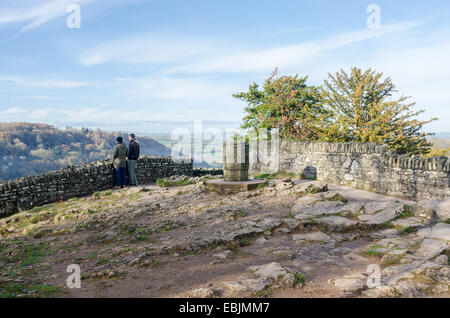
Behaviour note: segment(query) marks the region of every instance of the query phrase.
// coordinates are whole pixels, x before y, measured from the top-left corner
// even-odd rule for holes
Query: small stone
[[[412,212],[417,216],[425,217],[431,219],[436,219],[441,221],[445,221],[450,218],[450,200],[424,200],[412,205]]]
[[[278,263],[274,262],[269,264],[258,266],[253,266],[248,269],[255,272],[254,273],[254,274],[259,277],[276,279],[280,276],[285,274],[288,272]]]
[[[437,264],[443,265],[447,265],[448,263],[448,256],[446,255],[441,255],[439,256],[433,261]]]
[[[395,289],[389,286],[379,286],[374,288],[366,290],[361,293],[361,296],[371,298],[391,298],[396,296]]]
[[[295,186],[293,190],[290,192],[299,193],[303,193],[314,194],[328,191],[328,184],[320,182],[307,182],[305,183],[301,183]]]
[[[233,252],[231,250],[227,250],[221,253],[215,254],[214,253],[213,258],[214,258],[218,260],[224,260],[228,258],[232,258],[233,256]]]
[[[290,229],[284,228],[279,228],[275,230],[274,233],[281,234],[288,234],[292,231]]]
[[[224,286],[225,292],[227,297],[235,297],[239,295],[242,295],[248,292],[250,288],[244,285],[239,282],[233,281],[230,282],[227,282],[223,283],[223,288]]]
[[[257,244],[263,245],[263,244],[267,243],[267,239],[263,238],[265,237],[261,237],[259,238],[254,242]]]
[[[201,288],[188,292],[186,296],[188,297],[197,298],[208,298],[212,297],[216,294],[214,290],[209,288]]]
[[[328,235],[324,233],[320,232],[312,232],[314,233],[301,234],[297,234],[292,237],[294,241],[304,241],[323,242],[329,242],[334,240]]]
[[[363,290],[365,286],[365,284],[364,280],[358,278],[354,278],[348,277],[350,278],[346,278],[336,279],[334,285],[342,291],[342,292],[352,294],[356,293]]]
[[[330,201],[340,201],[345,203],[348,202],[343,195],[337,192],[327,192],[321,196],[323,197],[323,198]]]
[[[292,273],[288,273],[282,278],[279,284],[281,288],[289,288],[294,286],[295,278],[295,277]]]

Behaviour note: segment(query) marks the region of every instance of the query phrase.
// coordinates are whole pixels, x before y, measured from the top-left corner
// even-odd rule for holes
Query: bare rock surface
[[[333,238],[330,236],[324,233],[320,232],[312,232],[314,233],[300,234],[296,234],[295,236],[294,234],[292,239],[295,241],[304,241],[323,242],[328,242],[333,241]]]
[[[47,205],[0,219],[0,297],[192,297],[197,298],[220,297],[449,297],[449,254],[450,226],[447,222],[448,201],[414,202],[327,183],[285,179],[272,181],[266,186],[253,191],[222,195],[207,191],[204,184],[210,177],[173,177],[171,181],[188,183],[180,186],[160,188],[156,184],[98,192],[93,195]],[[70,264],[81,265],[82,289],[66,288],[67,268]],[[368,283],[374,272],[367,270],[375,265],[379,267],[379,285],[374,286]]]
[[[427,238],[431,238],[443,240],[450,241],[450,224],[443,223],[439,223],[431,227],[423,228],[425,229],[420,229],[417,233],[417,235],[422,236]]]
[[[320,225],[324,226],[327,230],[332,231],[338,231],[350,230],[356,227],[357,222],[347,218],[338,216],[326,216],[328,217],[323,217],[316,220]]]
[[[450,200],[427,200],[421,201],[416,203],[412,205],[412,210],[415,215],[425,217],[438,219],[436,220],[440,221],[446,221],[450,219]]]

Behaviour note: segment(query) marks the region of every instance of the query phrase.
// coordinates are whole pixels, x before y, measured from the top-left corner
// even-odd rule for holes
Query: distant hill
[[[443,139],[450,139],[450,132],[442,132],[440,133],[436,133],[435,136],[436,138]]]
[[[69,127],[63,130],[47,124],[31,123],[0,123],[0,180],[4,181],[24,176],[34,175],[72,165],[77,165],[103,159],[110,157],[117,136],[121,135],[127,144],[127,132],[118,133],[87,129],[74,129]],[[138,136],[137,140],[141,144],[141,155],[170,155],[170,149],[151,138]]]

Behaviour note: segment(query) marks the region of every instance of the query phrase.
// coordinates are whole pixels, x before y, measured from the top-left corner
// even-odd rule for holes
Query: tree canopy
[[[307,85],[307,77],[291,76],[284,76],[278,77],[276,69],[269,78],[265,81],[262,91],[256,83],[249,86],[249,91],[236,94],[232,96],[244,101],[249,105],[244,109],[247,113],[243,120],[242,128],[247,129],[253,129],[256,133],[258,129],[263,128],[271,129],[278,128],[281,137],[299,140],[318,140],[323,133],[322,131],[323,123],[329,116],[328,111],[322,106],[320,92],[319,88]]]
[[[278,76],[277,68],[265,82],[262,90],[255,82],[249,86],[248,92],[241,92],[232,96],[247,103],[245,110],[247,114],[243,119],[242,128],[256,131],[261,128],[279,128],[281,137],[287,139],[338,142],[376,142],[389,145],[390,149],[395,150],[402,154],[426,154],[430,152],[431,144],[427,139],[428,134],[422,131],[423,125],[437,119],[423,120],[416,119],[424,110],[414,111],[415,103],[409,101],[409,97],[394,97],[397,91],[390,77],[383,79],[383,74],[370,69],[363,71],[355,66],[348,74],[342,69],[334,75],[330,74],[322,87],[307,85],[307,77],[293,76]]]
[[[414,111],[415,102],[409,102],[409,97],[394,98],[394,94],[397,93],[396,87],[392,82],[391,78],[382,79],[383,74],[370,69],[364,71],[354,66],[348,74],[342,69],[334,75],[329,74],[329,79],[324,81],[323,98],[323,103],[333,111],[333,121],[329,129],[329,140],[334,141],[372,142],[387,144],[392,148],[400,153],[417,154],[427,154],[430,150],[431,144],[426,138],[429,134],[422,132],[422,126],[436,119],[423,121],[415,118],[425,110]]]

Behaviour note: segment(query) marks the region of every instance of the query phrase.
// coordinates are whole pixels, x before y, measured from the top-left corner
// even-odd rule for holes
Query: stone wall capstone
[[[299,174],[304,177],[353,187],[404,198],[416,200],[439,198],[450,198],[450,158],[444,157],[421,158],[398,154],[394,151],[389,150],[387,145],[382,145],[374,143],[337,143],[315,142],[303,142],[281,141],[277,171]],[[250,160],[250,173],[259,173],[267,167],[257,150]]]
[[[113,188],[115,183],[115,176],[112,161],[108,160],[103,160],[80,166],[69,167],[36,176],[24,177],[18,179],[0,183],[0,217],[4,217],[21,211],[30,209],[34,207],[58,201],[90,194],[95,192]],[[138,159],[137,168],[137,176],[141,184],[153,182],[158,178],[168,177],[174,175],[182,175],[193,176],[193,168],[192,161],[175,161],[170,157],[164,157],[144,156]]]

